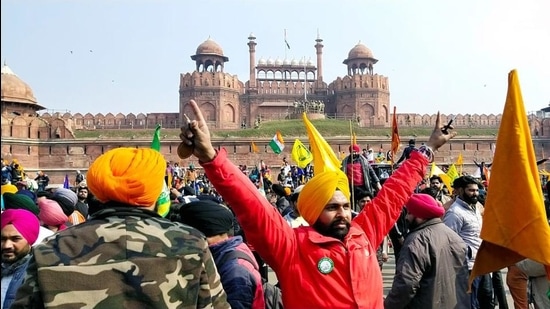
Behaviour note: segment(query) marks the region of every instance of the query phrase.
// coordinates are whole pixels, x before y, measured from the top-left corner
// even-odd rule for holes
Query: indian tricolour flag
[[[284,147],[284,141],[280,132],[278,130],[275,135],[269,144],[272,149],[275,152],[273,153],[279,154],[283,151]]]

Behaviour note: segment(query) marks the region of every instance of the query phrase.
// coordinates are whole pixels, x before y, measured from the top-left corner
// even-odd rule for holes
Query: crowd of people
[[[271,180],[271,171],[261,163],[250,171],[229,161],[225,149],[217,150],[211,144],[209,129],[197,104],[191,101],[195,119],[183,126],[180,136],[182,143],[191,149],[202,168],[200,174],[193,164],[184,169],[176,163],[167,162],[159,151],[146,148],[116,148],[104,153],[93,162],[85,176],[78,171],[73,188],[26,187],[17,179],[3,180],[1,228],[2,238],[2,308],[276,308],[457,308],[508,308],[501,272],[478,276],[470,286],[468,280],[481,241],[480,232],[483,220],[483,184],[469,175],[458,177],[448,189],[437,175],[426,179],[427,168],[434,158],[434,152],[456,135],[450,127],[444,132],[439,120],[427,142],[419,147],[412,144],[398,167],[383,181],[373,172],[368,154],[357,145],[350,145],[350,155],[342,160],[340,168],[311,171],[293,177],[289,163],[284,161],[280,172],[286,176]],[[525,260],[509,267],[506,283],[514,299],[514,308],[527,308],[527,282],[532,288],[539,308],[550,308],[546,294],[549,282],[535,261]],[[384,297],[381,271],[392,244],[396,261],[395,276],[389,293]],[[171,207],[167,215],[159,213],[159,197],[166,187],[170,188]],[[267,282],[267,266],[276,273],[277,285]]]

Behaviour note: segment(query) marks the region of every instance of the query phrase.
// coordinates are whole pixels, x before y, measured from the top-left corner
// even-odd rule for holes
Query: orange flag
[[[399,149],[400,143],[400,139],[397,124],[396,109],[395,105],[394,107],[392,123],[392,134],[391,139],[392,137],[391,144],[391,161],[394,162],[395,155]]]
[[[311,152],[313,155],[313,159],[314,175],[326,171],[331,171],[340,170],[341,165],[340,161],[330,146],[326,141],[320,134],[307,117],[306,113],[303,113],[302,118],[306,128],[308,135]]]
[[[255,143],[256,142],[251,142],[251,147],[252,153],[257,153],[259,152],[258,148]]]
[[[491,170],[491,184],[487,196],[481,233],[482,242],[476,257],[474,266],[470,278],[470,282],[477,276],[495,271],[514,264],[519,261],[528,258],[546,265],[550,265],[550,228],[545,215],[544,202],[530,130],[522,98],[517,72],[513,70],[508,75],[508,91],[497,141],[498,147],[495,152]],[[521,192],[521,194],[511,194],[511,192]],[[508,151],[514,148],[514,152]]]

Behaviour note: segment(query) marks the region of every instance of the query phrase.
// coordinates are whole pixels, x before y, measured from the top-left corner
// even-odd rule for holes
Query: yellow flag
[[[304,146],[302,142],[298,139],[295,139],[291,154],[292,158],[296,163],[297,166],[301,168],[305,168],[308,164],[312,162],[313,158],[312,154],[307,147]]]
[[[333,171],[340,170],[341,163],[331,147],[326,141],[320,134],[307,117],[306,113],[303,113],[302,118],[306,128],[308,134],[309,142],[313,156],[314,174],[318,174],[325,171]]]
[[[450,179],[452,181],[456,180],[455,179],[460,177],[455,164],[451,164],[451,165],[448,170],[446,174]]]
[[[457,159],[455,164],[461,166],[459,165],[463,165],[463,155],[464,154],[460,153]]]
[[[256,146],[255,142],[252,141],[251,143],[251,147],[252,153],[258,153],[259,151],[257,146]]]
[[[481,235],[482,243],[477,253],[473,269],[470,276],[470,282],[477,276],[495,271],[506,267],[526,258],[539,262],[547,266],[547,275],[550,268],[550,228],[545,215],[544,202],[530,130],[518,80],[517,72],[513,70],[508,75],[508,91],[497,140],[498,147],[495,152],[491,168],[491,182],[485,205]]]
[[[453,189],[452,186],[452,182],[450,177],[442,170],[437,166],[436,167],[435,162],[432,162],[431,168],[430,171],[430,177],[434,175],[436,175],[440,177],[442,181],[445,185],[449,191],[451,194]]]
[[[352,135],[352,145],[356,145],[357,143],[357,137],[355,131]]]
[[[347,155],[346,152],[343,151],[339,153],[339,158],[341,162]]]

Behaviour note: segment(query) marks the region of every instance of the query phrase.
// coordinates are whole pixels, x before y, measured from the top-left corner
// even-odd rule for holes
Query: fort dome
[[[1,100],[3,101],[21,103],[25,103],[37,105],[37,101],[30,86],[18,77],[5,63],[1,70]]]
[[[198,46],[196,51],[196,55],[216,55],[223,56],[223,50],[219,44],[212,40],[212,39],[208,38],[207,40],[202,43]]]
[[[348,59],[369,58],[374,58],[372,51],[366,46],[360,42],[352,48],[349,52],[348,55]]]

